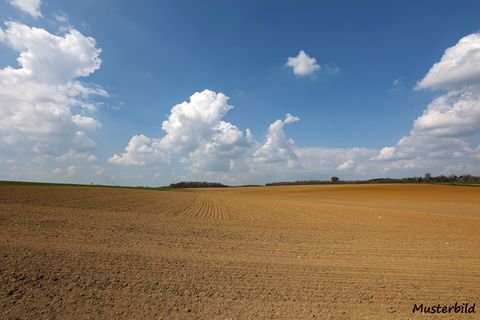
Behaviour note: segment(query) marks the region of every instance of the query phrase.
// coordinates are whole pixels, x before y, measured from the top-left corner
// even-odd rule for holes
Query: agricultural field
[[[163,190],[152,190],[64,186],[7,185],[0,185],[0,319],[336,319],[475,319],[480,312],[478,305],[476,314],[434,315],[412,314],[413,304],[448,305],[458,302],[480,303],[480,187],[432,185],[342,185]]]

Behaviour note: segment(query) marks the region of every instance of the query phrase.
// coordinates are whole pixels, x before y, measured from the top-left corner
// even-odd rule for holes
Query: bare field
[[[480,303],[480,187],[428,185],[352,185],[275,187],[162,191],[79,187],[1,185],[0,193],[0,319],[364,319],[477,319],[480,307],[475,315],[428,315],[412,314],[413,304]]]

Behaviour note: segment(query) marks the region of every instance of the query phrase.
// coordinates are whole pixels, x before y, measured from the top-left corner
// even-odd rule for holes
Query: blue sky
[[[0,19],[4,23],[0,37],[0,80],[4,81],[0,104],[4,119],[0,124],[0,162],[0,178],[7,179],[158,185],[180,180],[214,180],[234,184],[303,179],[327,179],[334,174],[346,179],[417,175],[429,172],[436,174],[480,174],[479,121],[480,104],[477,100],[479,78],[479,1],[391,1],[255,1],[81,1],[25,0],[23,8],[16,0],[0,0]],[[55,107],[47,107],[41,95],[19,101],[15,89],[36,91],[37,85],[46,83],[60,97],[76,97],[77,102],[55,100]],[[28,52],[42,72],[58,75],[55,81],[31,76],[12,75],[5,69],[27,70],[30,66],[15,60]],[[295,58],[301,50],[318,66],[305,74],[295,74],[293,66],[287,66],[288,58]],[[185,122],[181,121],[190,111],[217,113],[215,119],[192,116]],[[205,108],[189,99],[196,91],[207,101]],[[90,91],[87,97],[71,91],[73,82]],[[185,101],[191,102],[170,119],[172,107]],[[162,121],[181,123],[168,133],[162,129]],[[137,139],[129,151],[124,150],[132,138],[141,135],[149,139]],[[44,37],[50,37],[52,52],[43,49]],[[432,103],[448,96],[445,106],[436,108]],[[79,146],[78,132],[91,142]],[[80,43],[62,42],[70,33]],[[445,58],[447,48],[455,48],[455,57]],[[72,56],[63,61],[66,45]],[[221,121],[235,127],[228,133]],[[456,70],[450,69],[452,60],[459,62]],[[88,103],[95,106],[94,111],[80,105]],[[29,108],[41,113],[28,117]],[[439,63],[439,71],[432,70],[435,63]],[[467,95],[469,107],[462,107]],[[426,84],[415,89],[423,78]],[[58,118],[59,109],[67,118]],[[272,127],[276,120],[285,122]],[[88,62],[78,57],[89,56]],[[220,94],[230,98],[224,102]]]

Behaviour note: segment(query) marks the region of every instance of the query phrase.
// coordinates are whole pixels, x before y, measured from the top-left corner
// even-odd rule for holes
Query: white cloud
[[[166,133],[162,138],[152,138],[141,135],[133,136],[122,154],[115,154],[109,160],[110,164],[137,165],[142,166],[161,162],[168,163],[174,158],[178,158],[182,165],[192,172],[231,172],[240,168],[250,167],[254,164],[281,162],[291,165],[297,158],[292,148],[294,144],[291,139],[287,139],[283,131],[284,125],[294,123],[300,119],[287,113],[285,120],[278,120],[270,125],[264,142],[257,142],[249,129],[243,131],[231,123],[223,120],[227,112],[233,108],[227,103],[229,98],[222,93],[217,93],[207,90],[193,94],[188,102],[179,103],[172,108],[167,120],[163,121],[162,128]]]
[[[10,3],[14,6],[23,11],[31,15],[32,17],[37,18],[42,16],[40,9],[41,1],[42,0],[10,0]]]
[[[340,171],[344,171],[349,170],[355,167],[355,161],[351,160],[348,160],[337,166],[337,170]]]
[[[430,103],[422,115],[415,120],[411,134],[416,135],[427,135],[438,138],[447,137],[465,137],[470,136],[480,131],[480,86],[468,86],[462,90],[452,91],[437,98],[431,103]]]
[[[480,33],[475,33],[464,37],[455,45],[447,49],[439,62],[435,63],[424,78],[417,83],[417,89],[458,89],[470,84],[480,82]]]
[[[304,50],[300,50],[300,51],[296,57],[288,57],[288,61],[287,61],[286,65],[293,68],[294,74],[298,76],[306,76],[312,74],[316,71],[321,69],[320,65],[317,62],[315,58],[311,57],[307,54],[306,54]]]
[[[395,147],[384,147],[379,151],[378,155],[373,158],[373,159],[380,160],[389,160],[393,158],[395,154]]]
[[[167,121],[163,121],[162,128],[166,133],[165,137],[162,140],[162,144],[167,148],[172,148],[177,150],[190,152],[196,150],[205,141],[215,140],[219,144],[233,144],[242,139],[242,133],[234,126],[221,120],[224,116],[232,107],[227,103],[228,99],[223,93],[218,93],[208,90],[201,92],[197,92],[192,95],[189,102],[184,102],[173,107]]]
[[[300,120],[299,118],[290,114],[287,114],[285,120],[277,120],[270,125],[267,132],[265,142],[253,153],[254,161],[271,163],[274,162],[290,161],[290,163],[298,159],[293,150],[294,143],[292,139],[287,139],[283,130],[283,129],[286,124],[290,124]]]
[[[84,116],[77,114],[72,116],[72,120],[74,124],[75,124],[80,128],[81,128],[85,130],[94,130],[101,126],[101,124],[95,119],[91,117]]]
[[[74,29],[70,29],[64,36],[58,36],[50,33],[44,29],[31,27],[15,22],[10,21],[6,23],[7,28],[4,32],[4,37],[3,41],[11,48],[20,53],[17,60],[21,68],[15,69],[8,67],[2,70],[3,80],[13,84],[17,81],[34,81],[38,83],[56,85],[61,84],[65,85],[69,81],[79,77],[85,77],[96,71],[101,66],[101,60],[99,56],[101,49],[96,48],[96,43],[94,39],[90,37],[86,37],[78,31]]]
[[[437,97],[427,106],[422,115],[414,121],[409,135],[402,138],[393,146],[383,147],[372,160],[390,161],[384,165],[386,169],[397,169],[401,166],[418,167],[429,165],[439,168],[444,167],[471,168],[480,168],[470,164],[475,158],[478,147],[478,133],[480,133],[480,34],[477,33],[464,37],[454,46],[447,49],[439,62],[435,63],[428,73],[417,85],[416,89],[437,89],[448,90],[447,92]]]
[[[158,140],[147,137],[143,135],[134,135],[130,140],[128,144],[125,148],[124,153],[119,155],[117,154],[113,155],[108,161],[113,164],[130,165],[145,165],[147,161],[157,161],[163,158],[161,154],[159,149],[155,148],[158,146]]]
[[[73,28],[62,36],[52,34],[42,28],[33,28],[17,22],[6,22],[6,29],[1,29],[0,41],[18,53],[18,68],[8,66],[0,70],[0,140],[18,148],[22,145],[34,152],[41,150],[47,154],[60,155],[70,149],[81,151],[93,148],[95,144],[88,135],[100,126],[100,122],[90,114],[95,111],[95,103],[91,99],[96,96],[108,96],[107,92],[101,88],[80,82],[78,78],[87,76],[99,69],[101,62],[99,55],[101,50],[97,48],[95,40],[90,37],[86,37]]]
[[[163,121],[162,128],[166,133],[162,138],[150,138],[143,135],[135,135],[129,142],[123,154],[116,154],[109,159],[110,163],[129,165],[144,165],[157,162],[169,162],[172,154],[180,154],[184,156],[183,162],[199,169],[207,167],[211,170],[229,169],[230,165],[230,160],[234,159],[250,144],[248,131],[244,133],[231,123],[221,120],[232,107],[227,103],[228,99],[224,94],[207,90],[203,91],[195,93],[190,97],[190,101],[181,103],[173,107],[167,120]]]
[[[471,95],[466,95],[462,94],[453,96],[449,94],[443,95],[435,99],[427,108],[422,115],[415,120],[409,135],[399,140],[396,145],[382,148],[376,156],[371,159],[375,160],[396,161],[396,160],[415,159],[440,158],[448,159],[466,157],[470,157],[474,155],[474,148],[469,141],[469,138],[480,132],[480,100],[477,98],[473,99]]]

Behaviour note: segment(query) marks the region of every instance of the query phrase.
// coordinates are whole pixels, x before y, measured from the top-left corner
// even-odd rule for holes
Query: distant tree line
[[[276,182],[264,184],[267,186],[273,186],[292,185],[311,185],[330,184],[343,183],[347,183],[346,181],[342,181],[320,180],[301,180],[297,181],[292,181]]]
[[[307,180],[291,181],[267,183],[266,186],[300,185],[315,185],[338,184],[362,184],[405,183],[432,183],[455,184],[480,184],[480,176],[464,175],[459,176],[455,175],[448,175],[433,176],[428,173],[421,177],[393,178],[377,178],[366,180],[342,180],[335,176],[328,180]],[[172,188],[225,188],[230,186],[221,183],[213,182],[189,181],[181,181],[183,182],[173,183],[169,185]],[[246,185],[242,187],[251,186],[259,186],[257,185]]]
[[[428,173],[423,177],[392,178],[377,178],[366,180],[341,180],[337,177],[333,177],[329,180],[305,180],[285,182],[281,182],[267,183],[266,186],[298,185],[313,185],[336,184],[370,184],[393,183],[440,183],[463,184],[480,184],[480,177],[471,175],[463,175],[459,176],[455,175],[444,176],[446,175],[434,176]]]
[[[480,177],[466,174],[468,175],[455,176],[457,175],[450,175],[448,176],[442,175],[435,177],[431,176],[431,174],[427,173],[423,178],[422,182],[441,183],[462,183],[473,184],[480,183]]]
[[[227,187],[229,186],[220,183],[212,182],[206,182],[192,181],[188,182],[182,181],[183,182],[173,183],[169,185],[172,188],[220,188]]]

